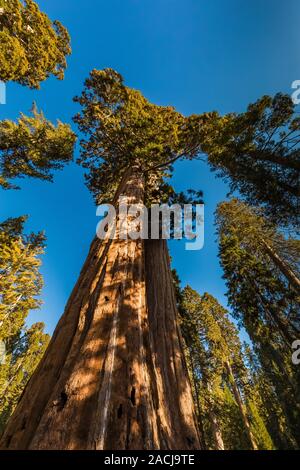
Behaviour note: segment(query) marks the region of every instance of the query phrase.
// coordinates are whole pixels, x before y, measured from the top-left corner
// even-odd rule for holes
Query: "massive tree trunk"
[[[254,437],[251,430],[249,421],[246,412],[239,390],[234,377],[230,363],[227,360],[225,363],[225,367],[227,372],[234,396],[240,412],[244,425],[249,441],[253,450],[258,450]]]
[[[180,333],[177,322],[177,313],[166,243],[162,240],[145,241],[121,240],[117,237],[113,240],[107,239],[103,241],[95,238],[81,273],[43,359],[29,382],[1,440],[1,449],[105,449],[109,450],[140,449],[196,449],[200,447],[189,380],[184,358]],[[128,204],[138,204],[144,202],[144,179],[133,170],[121,183],[115,202],[120,194],[126,197]]]

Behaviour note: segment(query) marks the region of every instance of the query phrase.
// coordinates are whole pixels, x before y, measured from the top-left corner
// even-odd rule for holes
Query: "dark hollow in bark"
[[[95,237],[86,261],[43,359],[28,384],[13,415],[8,424],[0,443],[1,449],[81,449],[85,450],[164,449],[174,449],[183,450],[200,448],[192,397],[177,319],[177,313],[166,242],[162,240],[153,241],[109,239],[101,241]],[[144,195],[143,177],[132,171],[122,182],[118,194],[126,195],[128,204],[143,203]]]

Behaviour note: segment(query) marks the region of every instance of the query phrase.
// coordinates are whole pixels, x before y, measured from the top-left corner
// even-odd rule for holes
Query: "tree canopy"
[[[232,113],[222,117],[215,116],[207,124],[206,137],[203,141],[202,150],[208,154],[208,160],[214,170],[228,181],[232,191],[238,190],[248,203],[255,205],[259,204],[264,210],[265,214],[271,218],[274,223],[296,227],[299,231],[300,192],[300,119],[295,112],[295,106],[290,97],[279,93],[273,97],[264,96],[255,103],[250,105],[245,113],[238,114]]]
[[[9,219],[0,224],[0,335],[1,339],[4,340],[13,336],[23,327],[25,320],[30,310],[38,308],[40,304],[39,296],[43,285],[41,276],[39,270],[41,263],[40,256],[44,251],[45,237],[43,233],[24,235],[23,229],[26,218],[25,216],[13,219]]]
[[[278,94],[273,97],[264,96],[255,103],[250,105],[245,113],[238,114],[232,113],[222,116],[215,112],[206,113],[185,117],[170,106],[158,106],[151,103],[138,91],[125,86],[122,76],[111,69],[92,71],[81,96],[74,99],[83,107],[74,119],[85,136],[81,143],[81,155],[78,162],[88,169],[87,182],[97,200],[110,199],[126,168],[137,165],[147,177],[147,191],[154,199],[159,200],[171,189],[163,179],[172,173],[172,164],[181,158],[198,159],[208,158],[208,162],[218,174],[228,180],[232,191],[238,190],[247,201],[263,208],[265,214],[280,224],[298,228],[299,216],[300,177],[299,140],[300,119],[294,115],[294,106],[289,96]]]
[[[74,99],[82,106],[81,112],[76,115],[74,119],[80,130],[87,137],[81,141],[81,155],[78,162],[90,171],[86,176],[88,186],[94,194],[97,202],[110,200],[115,192],[122,176],[126,169],[135,165],[146,175],[146,191],[149,199],[158,201],[172,193],[170,186],[165,183],[164,178],[170,175],[172,171],[172,163],[181,158],[192,158],[196,156],[196,147],[192,139],[191,127],[193,128],[192,121],[179,113],[172,106],[159,106],[151,103],[138,91],[125,86],[122,76],[110,68],[101,71],[93,70],[85,83],[85,87],[81,96]],[[197,118],[198,125],[206,116]]]
[[[69,33],[59,21],[52,22],[45,13],[41,12],[37,4],[32,0],[0,0],[0,53],[1,57],[0,68],[0,80],[5,82],[10,81],[14,81],[32,88],[39,88],[40,82],[44,81],[52,74],[60,79],[64,79],[64,72],[66,68],[66,56],[71,53]]]
[[[249,449],[258,447],[262,449],[273,449],[272,441],[260,412],[256,407],[250,387],[250,372],[245,363],[244,353],[237,329],[230,319],[228,311],[212,296],[206,292],[203,296],[188,286],[178,292],[181,329],[185,340],[187,360],[194,389],[195,401],[198,405],[198,415],[200,427],[207,447],[215,449]]]
[[[220,204],[217,211],[217,223],[220,247],[220,257],[228,290],[228,298],[238,319],[242,315],[254,321],[263,318],[268,321],[268,315],[281,333],[284,340],[290,343],[295,339],[300,330],[299,321],[299,298],[300,292],[298,287],[300,252],[298,240],[291,238],[285,238],[275,225],[262,215],[261,210],[253,208],[238,200],[234,199]]]
[[[29,379],[42,356],[49,341],[49,336],[43,332],[44,326],[41,322],[30,327],[26,326],[26,318],[31,310],[39,308],[41,303],[40,296],[43,283],[39,270],[41,263],[40,256],[44,250],[45,237],[42,233],[25,235],[23,232],[26,216],[13,219],[9,219],[0,224],[0,340],[5,346],[5,355],[4,360],[0,367],[0,432],[2,431],[6,422],[16,405],[25,385]]]
[[[299,291],[291,280],[297,281],[299,270],[299,240],[285,239],[275,226],[263,217],[258,209],[252,208],[238,200],[234,200],[220,204],[217,213],[217,220],[220,248],[220,258],[226,282],[228,299],[234,316],[247,331],[252,341],[260,362],[267,376],[267,383],[271,383],[284,414],[290,437],[289,446],[298,446],[300,441],[299,415],[300,411],[299,398],[299,391],[300,379],[298,366],[293,365],[291,360],[292,342],[299,337]]]
[[[33,111],[31,116],[21,115],[17,122],[6,120],[0,121],[0,186],[7,188],[16,187],[10,182],[16,178],[20,178],[27,176],[41,179],[51,181],[52,177],[51,171],[61,169],[65,163],[70,161],[73,157],[73,153],[76,137],[69,125],[63,123],[58,121],[56,126],[49,121],[44,117],[43,113],[38,111],[34,105]]]

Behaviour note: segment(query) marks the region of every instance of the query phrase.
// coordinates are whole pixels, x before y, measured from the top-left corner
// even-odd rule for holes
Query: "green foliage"
[[[293,339],[298,337],[299,329],[299,294],[290,285],[287,278],[268,255],[261,240],[267,240],[269,245],[280,254],[281,259],[297,273],[299,258],[298,244],[293,240],[284,238],[269,221],[262,217],[260,212],[237,200],[220,204],[217,213],[217,218],[220,246],[220,257],[226,281],[229,301],[234,316],[247,331],[251,339],[261,367],[264,372],[263,382],[266,386],[266,391],[260,386],[262,395],[269,396],[267,405],[270,411],[276,402],[276,411],[266,413],[269,424],[268,429],[277,447],[292,448],[299,446],[300,440],[300,429],[299,425],[300,409],[299,395],[300,389],[300,379],[299,368],[293,365],[291,358],[292,353],[291,346]],[[286,436],[285,442],[279,437],[283,429]]]
[[[28,328],[24,328],[7,342],[7,350],[5,363],[0,366],[0,434],[1,434],[9,417],[13,412],[24,389],[44,353],[51,337],[43,332],[44,327],[44,323],[37,323]]]
[[[80,130],[86,137],[81,143],[81,157],[77,161],[90,171],[86,176],[89,189],[94,193],[97,203],[111,200],[126,169],[135,166],[146,176],[146,191],[148,201],[161,201],[175,194],[167,183],[163,179],[172,174],[172,163],[180,158],[195,158],[195,145],[192,139],[191,127],[192,121],[179,113],[171,106],[159,106],[152,104],[138,91],[125,86],[121,75],[111,69],[106,69],[101,71],[93,70],[85,83],[85,87],[81,96],[74,99],[82,106],[81,112],[76,115],[74,119]],[[198,124],[205,118],[199,116]]]
[[[253,434],[258,444],[259,449],[266,450],[275,450],[274,445],[271,438],[266,425],[262,417],[256,404],[256,400],[254,401],[248,401],[248,407],[251,417]]]
[[[238,190],[250,204],[262,206],[266,214],[276,223],[280,223],[284,225],[293,225],[299,229],[300,165],[300,120],[294,113],[294,106],[290,97],[286,95],[278,94],[273,98],[265,95],[255,103],[248,106],[247,112],[240,114],[229,114],[221,118],[215,114],[213,119],[209,120],[201,140],[202,144],[201,148],[203,152],[207,153],[209,162],[218,174],[229,181],[232,191]]]
[[[70,39],[67,31],[59,21],[52,22],[45,14],[41,12],[37,4],[31,0],[0,0],[0,54],[1,58],[0,67],[0,80],[5,82],[10,81],[14,81],[32,88],[39,88],[40,82],[44,81],[52,74],[60,79],[64,79],[64,72],[66,68],[66,56],[71,53],[70,44]]]
[[[41,263],[40,257],[44,249],[45,238],[42,233],[26,235],[23,234],[23,227],[27,217],[21,217],[14,219],[10,219],[0,224],[0,340],[5,343],[6,354],[5,362],[0,365],[0,432],[15,406],[24,387],[40,359],[50,338],[43,333],[43,324],[39,323],[34,325],[30,328],[26,326],[25,322],[30,310],[38,308],[40,304],[39,296],[43,285],[42,278],[39,270]]]
[[[86,174],[88,186],[94,194],[97,202],[111,200],[121,178],[127,168],[136,166],[146,175],[148,201],[164,201],[170,190],[164,179],[172,174],[172,164],[180,158],[195,159],[207,154],[209,163],[223,177],[229,181],[232,191],[239,190],[248,202],[260,205],[263,209],[274,221],[297,228],[299,223],[300,170],[299,149],[299,138],[300,120],[294,116],[294,106],[289,96],[278,94],[273,98],[265,96],[255,103],[250,105],[245,113],[221,116],[215,112],[185,117],[169,106],[164,107],[152,104],[138,91],[125,86],[121,75],[111,69],[92,71],[81,96],[74,99],[82,106],[82,110],[74,118],[80,130],[86,137],[81,143],[82,148],[79,162],[90,171]]]
[[[9,120],[0,121],[0,185],[4,188],[12,187],[9,180],[26,176],[52,181],[51,171],[61,169],[65,163],[72,159],[76,137],[69,125],[58,122],[56,126],[46,120],[42,112],[39,112],[34,105],[30,118],[22,114],[16,123]]]
[[[285,386],[289,383],[289,379],[281,372],[277,375],[276,365],[271,360],[267,364],[264,360],[264,356],[260,352],[259,356],[247,346],[245,353],[247,360],[247,366],[250,372],[251,380],[251,401],[250,406],[255,403],[255,406],[259,411],[260,416],[262,417],[274,444],[277,449],[290,449],[297,448],[297,443],[291,434],[291,430],[289,424],[289,409],[286,409],[285,401],[282,400],[282,393],[277,394],[280,384]],[[274,387],[273,380],[277,382],[277,389]],[[263,357],[263,366],[258,356]]]
[[[9,219],[0,225],[0,335],[0,339],[5,340],[16,335],[23,326],[26,318],[30,310],[38,308],[40,304],[38,297],[41,291],[42,285],[42,278],[39,272],[41,263],[40,256],[43,252],[44,248],[45,238],[42,233],[36,234],[31,234],[27,236],[22,234],[24,222],[26,221],[26,217],[22,217],[15,219]]]
[[[228,312],[218,302],[215,298],[208,294],[201,296],[188,286],[181,291],[178,290],[179,278],[175,276],[174,280],[178,295],[181,327],[186,346],[186,353],[194,391],[195,402],[199,404],[198,413],[208,448],[215,448],[214,435],[212,423],[212,415],[218,423],[224,443],[226,449],[247,449],[251,448],[238,405],[233,392],[233,387],[236,386],[244,403],[245,411],[249,415],[251,428],[257,439],[260,449],[272,448],[271,438],[258,411],[250,401],[251,392],[249,372],[246,366],[237,329],[228,317]],[[226,363],[230,364],[232,371],[232,376],[227,375]]]
[[[289,279],[286,278],[265,249],[265,241],[295,273],[299,273],[300,250],[297,240],[287,239],[277,230],[275,226],[262,216],[260,211],[249,206],[236,199],[220,204],[217,211],[217,219],[220,247],[220,257],[222,266],[224,270],[228,291],[228,298],[237,319],[246,319],[254,323],[259,320],[270,323],[270,316],[281,333],[285,341],[291,341],[296,338],[300,330],[299,293],[290,287]]]

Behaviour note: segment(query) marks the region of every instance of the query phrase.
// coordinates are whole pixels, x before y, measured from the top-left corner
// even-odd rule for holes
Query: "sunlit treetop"
[[[190,118],[185,117],[170,106],[159,106],[151,103],[138,91],[125,86],[121,75],[111,69],[106,69],[101,71],[94,70],[86,81],[84,91],[80,97],[76,97],[75,101],[80,103],[82,110],[74,118],[80,130],[85,136],[81,143],[81,155],[78,162],[89,169],[86,182],[98,201],[111,199],[125,170],[133,165],[137,166],[146,177],[146,191],[149,198],[160,200],[172,189],[163,182],[163,178],[172,172],[172,163],[181,158],[194,158],[198,152],[190,131],[191,126],[194,130],[195,125]],[[197,126],[205,119],[205,115],[197,117]]]
[[[232,113],[222,116],[216,112],[212,112],[185,117],[170,106],[158,106],[149,102],[140,92],[125,86],[121,75],[111,69],[94,70],[86,81],[82,96],[74,98],[81,106],[81,112],[74,117],[84,138],[81,142],[81,155],[78,162],[89,170],[86,176],[88,186],[94,194],[97,202],[106,201],[112,198],[122,175],[128,167],[138,166],[146,177],[146,194],[149,200],[165,201],[173,191],[164,178],[172,174],[172,164],[181,158],[192,159],[207,159],[209,164],[224,178],[228,181],[233,192],[238,191],[250,204],[262,206],[265,213],[275,221],[283,225],[296,225],[299,218],[299,205],[300,187],[299,168],[300,119],[294,115],[294,106],[289,96],[278,94],[273,98],[266,96],[249,106],[246,112],[240,114]]]
[[[40,255],[44,253],[45,239],[45,235],[41,232],[36,234],[32,233],[28,235],[23,234],[23,227],[28,217],[23,216],[18,218],[11,218],[0,224],[0,330],[0,339],[8,338],[18,332],[19,328],[23,326],[26,318],[30,310],[38,308],[41,304],[39,297],[43,283],[42,277],[39,271],[41,263]]]
[[[48,78],[52,74],[60,79],[64,79],[64,72],[66,68],[66,56],[71,53],[69,33],[59,21],[52,22],[45,13],[41,12],[37,4],[31,0],[0,0],[0,80],[5,82],[10,81],[14,81],[32,88],[39,88],[40,83]]]
[[[40,113],[34,105],[31,116],[21,115],[17,122],[6,120],[0,121],[0,186],[7,189],[17,187],[12,185],[14,179],[26,176],[45,180],[52,181],[52,171],[64,168],[64,164],[72,160],[74,147],[76,138],[69,125],[58,121],[56,125],[48,121],[41,111]]]
[[[218,205],[216,215],[216,219],[221,246],[228,244],[233,249],[233,240],[239,244],[241,250],[247,250],[250,254],[258,259],[262,252],[262,242],[268,243],[296,272],[299,272],[300,252],[300,240],[291,237],[287,238],[270,219],[266,218],[263,211],[260,207],[256,207],[250,206],[237,198],[233,198],[232,200],[224,202]],[[267,258],[266,263],[271,265]]]
[[[237,114],[233,113],[222,117],[216,117],[209,121],[205,139],[202,143],[202,151],[207,153],[209,162],[219,175],[229,181],[232,192],[238,191],[248,203],[263,206],[265,214],[275,222],[284,225],[292,225],[300,230],[300,119],[295,112],[295,106],[290,97],[279,93],[273,97],[264,96],[255,103],[250,105],[245,113]]]

